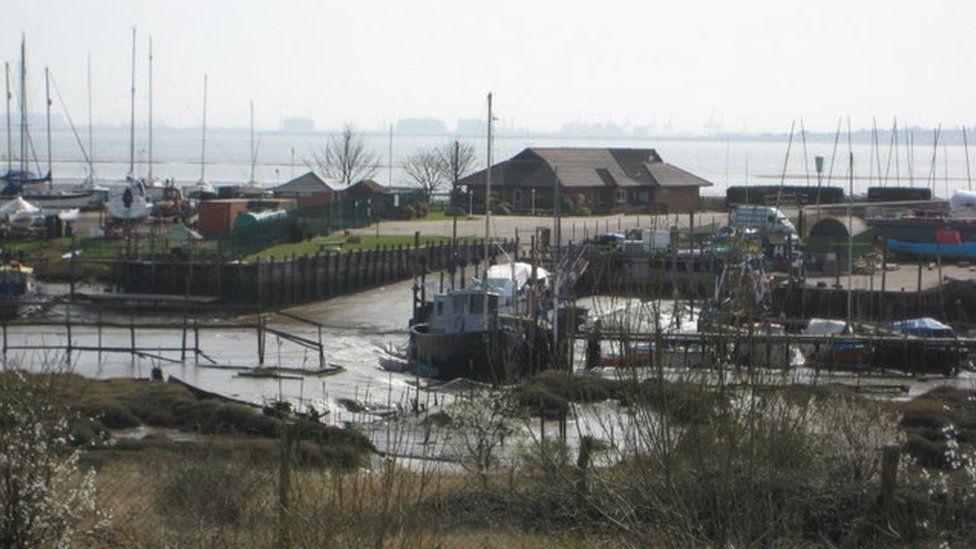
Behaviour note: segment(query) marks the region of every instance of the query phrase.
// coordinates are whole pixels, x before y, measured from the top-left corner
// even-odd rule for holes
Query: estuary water
[[[493,140],[493,157],[496,162],[511,157],[527,147],[590,147],[655,148],[663,159],[713,182],[713,186],[704,190],[705,195],[723,195],[727,185],[780,183],[785,169],[787,184],[816,184],[814,156],[825,156],[824,181],[847,188],[848,150],[844,137],[835,155],[832,139],[809,140],[805,145],[798,134],[790,145],[786,137],[729,141],[703,138],[625,138],[581,139],[524,135],[503,135]],[[853,144],[855,192],[862,192],[871,185],[929,186],[940,196],[946,196],[956,189],[970,186],[967,166],[965,149],[961,143],[940,144],[933,158],[932,133],[918,131],[914,136],[914,148],[907,148],[901,135],[898,148],[892,150],[888,138],[882,135],[878,148],[864,142]],[[274,186],[304,172],[333,134],[325,132],[292,133],[257,132],[255,180],[266,186]],[[182,184],[192,184],[201,178],[201,130],[163,128],[155,130],[153,148],[153,175],[161,179],[173,179]],[[208,129],[205,177],[215,185],[244,184],[250,180],[250,138],[247,129]],[[383,184],[410,185],[402,166],[408,156],[418,150],[447,144],[454,136],[392,135],[366,132],[362,137],[380,165],[373,178]],[[95,175],[109,185],[122,183],[129,171],[129,128],[98,128],[94,133]],[[87,146],[87,136],[81,128],[78,140],[70,129],[64,128],[52,132],[53,171],[56,182],[73,183],[86,178],[89,168],[79,141]],[[140,177],[148,175],[148,132],[137,127],[134,173]],[[47,172],[47,154],[42,129],[33,128],[34,153],[30,163],[34,171]],[[484,168],[487,150],[485,137],[461,137],[474,146],[477,157],[475,169]],[[0,154],[6,162],[6,141],[3,133]]]

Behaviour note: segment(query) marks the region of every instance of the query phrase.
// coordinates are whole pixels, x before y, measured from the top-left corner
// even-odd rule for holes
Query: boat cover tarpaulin
[[[809,321],[808,325],[803,332],[806,335],[837,335],[845,333],[847,329],[847,323],[842,320],[822,319],[814,318]]]
[[[953,328],[934,319],[926,317],[895,322],[890,325],[891,329],[905,334],[922,337],[956,337]]]
[[[529,281],[532,275],[532,267],[529,263],[516,262],[513,263],[489,266],[486,277],[490,284],[495,281],[503,281],[514,280],[518,288],[524,287]],[[536,267],[536,279],[540,281],[547,281],[549,273],[544,269]]]
[[[951,212],[953,217],[976,217],[976,191],[962,190],[957,190],[950,198],[949,203]]]
[[[17,197],[0,207],[0,218],[13,221],[26,216],[33,216],[39,214],[41,210],[21,197]]]

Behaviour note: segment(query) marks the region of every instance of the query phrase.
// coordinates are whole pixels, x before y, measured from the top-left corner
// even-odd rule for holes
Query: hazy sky
[[[484,117],[484,95],[493,89],[503,123],[549,130],[571,121],[663,124],[670,116],[676,129],[698,131],[711,115],[730,131],[788,131],[791,118],[804,116],[808,128],[830,131],[839,115],[851,115],[855,126],[868,126],[873,115],[889,125],[892,116],[921,125],[976,123],[975,3],[971,0],[889,1],[834,0],[646,1],[553,2],[528,0],[272,1],[7,0],[0,23],[0,50],[4,59],[16,61],[21,33],[26,31],[33,104],[42,105],[43,65],[49,65],[76,121],[86,119],[86,53],[93,58],[96,123],[127,121],[132,27],[138,27],[138,118],[146,118],[147,40],[152,34],[156,60],[154,101],[157,119],[173,125],[199,124],[203,73],[210,74],[209,119],[216,125],[247,125],[248,101],[254,99],[258,126],[274,129],[282,116],[310,116],[321,129],[350,121],[369,130],[403,117],[434,116],[452,125],[459,118]]]

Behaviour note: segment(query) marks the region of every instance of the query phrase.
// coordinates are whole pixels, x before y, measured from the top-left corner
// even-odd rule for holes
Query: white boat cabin
[[[486,317],[484,313],[485,301],[485,291],[481,289],[471,289],[454,291],[446,294],[436,295],[433,302],[433,309],[430,321],[430,331],[437,333],[460,333],[482,331],[486,329],[484,321]],[[499,295],[494,292],[488,292],[488,318],[494,316],[499,310]]]

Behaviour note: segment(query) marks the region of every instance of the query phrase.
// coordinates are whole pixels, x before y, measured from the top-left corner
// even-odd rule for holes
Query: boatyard
[[[92,10],[53,0],[54,10],[24,3],[0,23],[4,70],[0,143],[0,547],[969,547],[976,543],[976,178],[972,163],[972,79],[963,74],[976,7],[957,0],[922,13],[910,6],[736,4],[611,5],[583,11],[537,3],[496,2],[481,9],[429,0],[341,5],[259,1],[243,6],[129,3]]]

